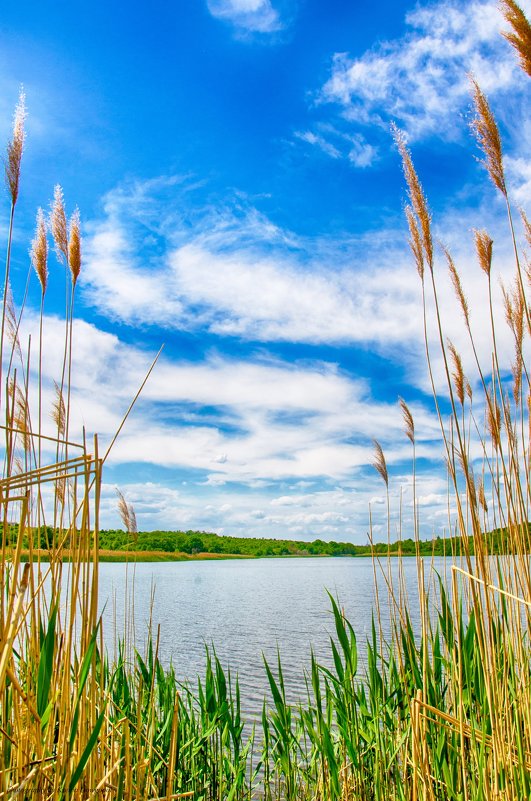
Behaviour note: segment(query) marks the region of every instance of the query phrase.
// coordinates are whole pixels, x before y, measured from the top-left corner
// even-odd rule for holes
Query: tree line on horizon
[[[390,543],[377,542],[358,545],[348,542],[327,541],[316,539],[312,541],[251,537],[238,537],[199,530],[167,530],[139,531],[134,534],[120,529],[104,529],[99,532],[99,549],[118,552],[161,552],[191,556],[201,554],[231,555],[257,557],[288,556],[363,556],[392,554],[429,556],[462,555],[464,551],[462,537],[438,536],[415,542],[414,538],[403,538]],[[511,536],[505,527],[482,534],[488,551],[492,554],[511,553]],[[28,549],[30,535],[32,547],[47,550],[53,541],[54,530],[48,525],[33,529],[24,535],[23,548]],[[18,524],[11,524],[6,538],[14,543],[17,537]],[[474,540],[470,535],[467,552],[474,554]],[[531,532],[531,522],[527,529]]]

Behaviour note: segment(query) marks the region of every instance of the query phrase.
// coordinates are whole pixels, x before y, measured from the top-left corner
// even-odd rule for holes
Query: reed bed
[[[521,248],[503,170],[502,147],[496,122],[478,83],[471,82],[476,114],[473,126],[491,181],[504,200],[514,253],[514,285],[504,289],[505,318],[500,320],[491,297],[492,241],[484,230],[474,233],[478,262],[489,288],[490,360],[482,365],[458,270],[449,251],[442,252],[468,336],[476,374],[465,376],[462,355],[446,340],[428,206],[404,138],[395,131],[409,193],[407,216],[412,250],[422,289],[427,360],[444,446],[462,560],[453,564],[448,577],[435,577],[417,553],[421,630],[415,632],[400,567],[394,575],[387,560],[373,562],[382,579],[364,668],[359,665],[356,633],[334,597],[329,597],[336,632],[330,643],[333,668],[323,666],[313,656],[307,675],[306,698],[296,705],[288,702],[281,661],[263,666],[271,695],[253,729],[244,722],[237,679],[226,672],[212,649],[207,650],[205,674],[194,686],[181,684],[172,667],[163,666],[159,658],[160,631],[151,631],[145,653],[140,654],[129,639],[119,642],[117,656],[110,661],[98,612],[98,511],[103,462],[97,440],[69,441],[75,289],[82,269],[79,212],[68,220],[61,190],[56,188],[50,217],[39,211],[30,260],[39,280],[41,318],[36,359],[19,338],[21,314],[16,312],[10,289],[10,257],[24,146],[24,97],[17,108],[6,160],[6,181],[11,202],[0,341],[0,397],[5,441],[0,495],[2,534],[0,585],[0,797],[82,801],[93,798],[121,801],[156,799],[343,799],[350,801],[491,801],[531,798],[531,651],[529,639],[531,607],[530,528],[530,384],[527,360],[531,328],[529,300],[530,261]],[[47,287],[50,233],[58,259],[66,266],[64,353],[52,411],[56,434],[45,437],[42,380],[44,300]],[[512,31],[507,36],[528,73],[531,30],[525,16],[512,0],[501,4]],[[508,325],[515,342],[511,369],[501,362],[498,345],[501,327]],[[505,553],[490,556],[488,530],[504,529]],[[392,609],[392,636],[385,642],[380,631],[379,604]],[[415,422],[406,402],[400,402],[415,465]],[[389,478],[383,448],[376,442],[375,465],[389,494]],[[428,304],[433,303],[437,345],[435,351],[428,333]],[[434,358],[441,359],[447,386],[437,391]],[[522,211],[520,229],[531,248],[531,225]],[[419,515],[415,499],[412,536],[419,539]],[[479,442],[482,459],[472,458],[472,443]],[[135,515],[121,496],[130,522]],[[23,541],[30,561],[22,562]]]

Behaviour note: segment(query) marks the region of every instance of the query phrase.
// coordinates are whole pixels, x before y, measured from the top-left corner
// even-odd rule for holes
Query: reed
[[[334,626],[328,667],[311,655],[304,699],[291,704],[280,653],[275,664],[263,664],[270,696],[253,728],[243,718],[238,682],[223,667],[212,647],[205,650],[205,673],[194,686],[180,682],[173,667],[160,663],[160,630],[150,631],[144,653],[137,651],[128,631],[112,657],[98,615],[99,503],[102,469],[110,448],[101,456],[97,437],[78,443],[69,440],[75,288],[82,268],[79,215],[75,211],[68,225],[61,189],[56,188],[49,225],[58,255],[66,266],[64,359],[51,414],[56,426],[55,437],[44,437],[42,399],[43,319],[48,273],[48,231],[41,211],[30,255],[41,289],[39,355],[33,368],[30,346],[19,342],[20,322],[9,295],[9,264],[23,144],[23,98],[18,107],[5,171],[11,204],[0,349],[4,461],[0,490],[2,517],[0,600],[0,798],[84,799],[227,799],[383,801],[520,801],[531,796],[531,706],[530,423],[531,389],[526,357],[529,352],[529,258],[519,244],[503,170],[502,144],[493,114],[477,82],[472,84],[476,115],[473,127],[495,189],[503,195],[514,252],[514,282],[503,290],[504,314],[497,313],[491,285],[494,242],[484,230],[474,232],[478,267],[488,285],[491,352],[484,365],[474,335],[474,307],[466,298],[456,264],[448,249],[441,252],[454,288],[476,374],[465,374],[463,354],[446,338],[444,312],[439,300],[438,263],[431,232],[431,212],[404,138],[395,131],[411,202],[406,211],[413,257],[422,288],[426,357],[437,409],[456,520],[448,545],[454,555],[448,575],[437,576],[419,553],[420,510],[414,488],[412,532],[416,543],[420,628],[416,628],[400,565],[373,555],[378,605],[362,663],[357,638],[337,599],[329,596]],[[515,2],[504,0],[501,7],[513,30],[508,36],[525,68],[530,26]],[[391,525],[390,488],[392,481],[381,446],[376,441],[374,465],[386,487],[389,533]],[[502,363],[498,344],[503,326],[509,326],[515,347],[511,367]],[[400,405],[416,474],[415,421],[404,399]],[[134,507],[118,492],[120,512],[127,530],[136,535]],[[503,527],[505,551],[492,557],[487,531]],[[384,641],[378,611],[385,603],[391,609],[391,637]],[[437,391],[434,362],[441,358],[445,385]],[[34,421],[30,401],[35,384],[39,407]],[[523,234],[531,247],[530,225],[522,212]],[[434,320],[427,317],[430,294],[435,310]],[[481,459],[472,458],[472,446],[479,443]],[[435,346],[428,336],[435,324]]]

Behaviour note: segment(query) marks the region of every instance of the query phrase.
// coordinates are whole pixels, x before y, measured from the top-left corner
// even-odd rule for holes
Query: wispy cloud
[[[475,1],[465,5],[448,0],[416,8],[405,18],[409,29],[402,38],[380,44],[358,57],[343,53],[335,53],[331,75],[321,90],[320,101],[340,104],[344,116],[352,123],[388,128],[391,119],[407,130],[411,139],[435,132],[451,137],[460,125],[460,118],[469,103],[469,84],[467,75],[472,73],[480,79],[483,90],[490,95],[509,87],[517,88],[523,81],[510,48],[500,35],[501,19],[496,3]]]
[[[85,246],[84,297],[102,312],[125,323],[155,325],[171,329],[203,329],[218,335],[265,342],[310,342],[314,343],[369,342],[391,345],[413,340],[420,333],[415,311],[418,307],[419,287],[404,244],[393,251],[386,236],[386,249],[378,247],[379,237],[374,234],[359,244],[346,261],[340,242],[305,242],[277,227],[251,207],[236,212],[211,206],[201,220],[197,219],[193,234],[178,218],[164,222],[164,214],[168,214],[168,203],[150,205],[136,185],[127,193],[123,188],[107,196],[104,218],[91,224]],[[159,257],[143,263],[143,243],[152,236],[159,237]],[[154,214],[153,230],[149,221],[149,214]],[[173,208],[180,203],[174,198]]]
[[[390,467],[409,458],[409,446],[402,433],[401,413],[395,403],[374,400],[367,381],[347,375],[332,364],[321,362],[296,366],[264,355],[245,360],[213,355],[195,363],[164,356],[151,377],[107,464],[112,471],[133,463],[138,474],[140,464],[172,472],[170,484],[142,482],[137,485],[139,504],[132,494],[142,526],[151,527],[189,524],[241,533],[281,534],[289,529],[293,534],[339,536],[346,523],[356,528],[366,513],[367,491],[374,495],[378,484],[370,466],[374,430],[385,432],[383,440]],[[74,326],[75,354],[73,368],[71,438],[75,440],[98,430],[103,453],[149,364],[150,355],[89,323],[77,321]],[[54,379],[60,377],[64,322],[56,317],[45,317],[44,329],[47,357],[44,367],[43,408],[51,409]],[[418,455],[430,459],[438,452],[436,420],[421,404],[413,405],[419,429]],[[38,332],[38,315],[28,315],[22,336]],[[112,518],[116,498],[110,489],[104,508],[105,522]],[[52,434],[52,420],[44,411],[45,432]],[[175,482],[175,474],[186,475],[189,486]],[[44,458],[55,456],[44,449]],[[318,489],[324,484],[335,491]]]
[[[302,343],[317,345],[352,345],[375,350],[405,368],[411,381],[425,388],[420,286],[407,245],[404,226],[370,233],[359,239],[304,239],[279,228],[253,208],[242,203],[236,208],[212,204],[202,213],[196,207],[193,227],[182,217],[186,202],[178,185],[176,194],[153,200],[153,187],[136,183],[128,190],[123,187],[107,196],[104,216],[90,225],[85,244],[86,259],[82,286],[84,300],[97,308],[100,313],[128,325],[209,333],[223,342]],[[451,247],[467,294],[488,303],[487,289],[475,259],[472,230],[481,221],[495,239],[495,270],[507,284],[511,279],[510,243],[491,200],[490,186],[486,183],[487,198],[481,210],[450,209],[438,219],[434,235]],[[447,332],[458,348],[466,352],[466,332],[456,311],[456,302],[451,284],[440,275],[440,303],[449,327]],[[512,182],[522,198],[528,190],[527,164],[514,159],[508,161]],[[478,324],[478,349],[488,359],[488,337]],[[498,333],[500,351],[510,353],[511,341],[509,330]],[[432,363],[436,372],[439,366],[436,357]],[[157,192],[164,181],[156,182]],[[428,304],[428,320],[433,316]]]
[[[319,124],[318,130],[296,131],[294,134],[295,138],[321,150],[326,155],[334,159],[347,159],[354,167],[364,169],[371,166],[377,161],[379,154],[378,147],[368,143],[365,137],[359,133],[353,134],[342,132],[330,124]]]
[[[213,16],[231,23],[237,30],[252,33],[270,34],[280,31],[283,27],[283,23],[278,12],[272,5],[270,0],[207,0],[208,9]]]
[[[294,135],[296,138],[320,149],[327,155],[335,159],[340,158],[341,154],[340,150],[335,146],[326,140],[322,135],[314,133],[313,131],[296,131]]]

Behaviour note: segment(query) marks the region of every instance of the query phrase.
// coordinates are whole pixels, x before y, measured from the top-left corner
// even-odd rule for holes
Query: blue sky
[[[470,133],[471,107],[467,73],[474,73],[490,100],[504,137],[506,169],[515,205],[526,205],[531,197],[529,89],[508,44],[499,34],[504,22],[491,1],[365,4],[335,0],[211,0],[117,4],[70,2],[5,7],[0,26],[0,133],[6,142],[21,83],[28,99],[27,136],[13,267],[14,301],[22,300],[36,208],[49,206],[56,182],[63,187],[68,210],[80,207],[83,229],[83,266],[76,299],[73,430],[98,431],[104,445],[109,442],[156,351],[164,343],[164,353],[109,460],[103,490],[103,525],[118,525],[115,486],[134,504],[140,529],[194,528],[237,534],[366,542],[370,504],[377,538],[383,537],[383,484],[372,467],[374,436],[382,443],[388,462],[395,522],[401,492],[406,526],[411,513],[411,453],[396,399],[404,397],[414,412],[418,436],[419,494],[425,536],[448,525],[445,476],[424,361],[419,283],[408,249],[403,210],[406,194],[399,160],[389,129],[394,121],[406,134],[433,210],[436,234],[452,249],[467,289],[477,301],[476,334],[488,363],[488,350],[481,313],[486,291],[473,255],[472,228],[487,227],[495,239],[495,272],[507,279],[512,270],[501,202],[487,178]],[[65,269],[51,259],[46,308],[46,399],[51,406],[53,381],[60,371]],[[441,297],[449,334],[458,346],[466,341],[441,262]],[[36,327],[39,295],[33,279],[25,324],[28,332]],[[9,200],[3,196],[1,229],[6,227]],[[510,341],[501,337],[501,347],[510,362]]]

